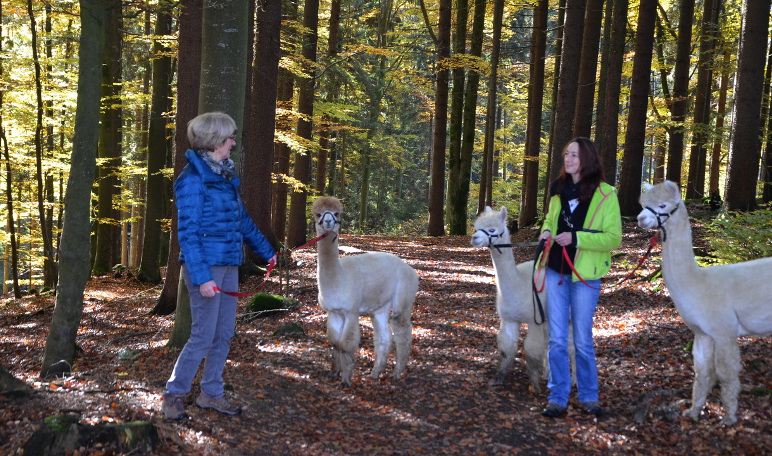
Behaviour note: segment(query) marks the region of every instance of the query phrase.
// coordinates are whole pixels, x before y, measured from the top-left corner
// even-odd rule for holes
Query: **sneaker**
[[[566,414],[566,407],[561,406],[555,403],[549,402],[545,409],[543,410],[542,415],[543,416],[551,418],[555,418],[560,417]]]
[[[581,405],[581,410],[582,414],[599,416],[603,412],[598,402],[588,402]]]
[[[228,415],[238,415],[241,411],[241,407],[227,400],[224,396],[217,398],[215,398],[202,391],[195,401],[197,406],[206,409],[213,409],[221,413]]]
[[[188,417],[184,409],[184,400],[187,394],[176,394],[166,393],[163,397],[162,407],[161,408],[162,412],[167,419],[178,420]]]

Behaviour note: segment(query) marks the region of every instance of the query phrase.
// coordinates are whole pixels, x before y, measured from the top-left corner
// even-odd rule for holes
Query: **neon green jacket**
[[[615,188],[607,183],[601,182],[591,200],[583,226],[583,231],[576,231],[577,248],[574,260],[574,267],[583,280],[594,280],[600,278],[610,270],[611,260],[611,251],[620,247],[622,238],[622,231],[620,209]],[[561,207],[560,195],[554,195],[550,200],[548,213],[542,227],[541,232],[548,230],[552,233],[556,233]],[[573,281],[579,280],[576,273],[572,273]],[[545,253],[538,260],[541,266],[541,260]],[[555,244],[551,244],[556,248],[561,248]]]

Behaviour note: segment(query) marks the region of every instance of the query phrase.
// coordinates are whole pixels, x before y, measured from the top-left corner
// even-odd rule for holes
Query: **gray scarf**
[[[198,150],[197,153],[216,175],[220,175],[229,180],[235,176],[236,171],[234,162],[230,159],[225,159],[219,162],[215,161],[210,154],[203,150]]]

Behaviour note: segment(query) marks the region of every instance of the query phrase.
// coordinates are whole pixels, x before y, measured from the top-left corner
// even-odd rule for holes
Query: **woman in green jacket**
[[[551,185],[549,208],[539,239],[548,241],[545,252],[539,260],[540,265],[546,265],[544,276],[548,309],[549,341],[548,359],[550,370],[548,403],[542,414],[553,418],[565,415],[571,388],[571,377],[568,351],[569,322],[572,326],[575,349],[577,389],[582,413],[596,415],[602,413],[598,400],[598,380],[592,332],[594,314],[600,293],[600,278],[609,271],[611,260],[610,251],[621,245],[621,221],[619,204],[614,187],[604,182],[603,170],[596,147],[588,138],[578,137],[569,142],[563,150],[564,165],[559,175]]]

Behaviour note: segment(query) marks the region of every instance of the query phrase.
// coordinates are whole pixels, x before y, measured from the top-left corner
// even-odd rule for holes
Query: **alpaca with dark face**
[[[418,289],[419,281],[417,273],[399,257],[386,252],[374,252],[340,258],[338,244],[341,218],[343,214],[342,202],[333,197],[322,197],[315,201],[312,208],[317,234],[327,236],[317,243],[317,269],[318,299],[323,310],[327,312],[327,332],[333,351],[332,375],[340,378],[342,386],[350,386],[356,355],[360,341],[359,316],[372,316],[375,364],[369,377],[377,379],[387,364],[393,344],[395,348],[395,359],[394,378],[399,379],[406,368],[411,351],[412,329],[411,313]]]

